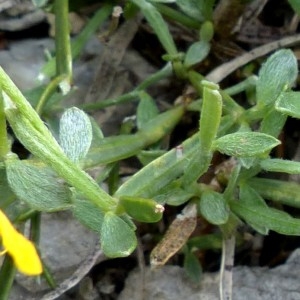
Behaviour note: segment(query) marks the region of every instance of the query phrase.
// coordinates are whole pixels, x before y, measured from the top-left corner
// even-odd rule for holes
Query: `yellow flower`
[[[4,213],[0,209],[0,235],[2,238],[2,244],[4,248],[3,254],[7,252],[12,258],[15,264],[19,271],[27,275],[38,275],[42,273],[42,265],[40,259],[33,243],[17,231],[10,222]]]

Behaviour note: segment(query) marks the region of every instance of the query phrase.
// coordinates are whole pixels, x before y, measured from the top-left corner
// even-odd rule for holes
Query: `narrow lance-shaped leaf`
[[[201,150],[207,152],[211,150],[212,144],[217,134],[220,123],[222,112],[222,98],[218,90],[219,86],[206,81],[202,81],[203,87],[203,100],[201,112],[200,123],[199,129],[200,133]]]
[[[239,199],[238,202],[246,206],[260,208],[264,209],[268,209],[268,207],[264,200],[256,191],[246,184],[241,184],[240,187]],[[247,223],[251,226],[258,232],[265,235],[268,234],[269,228],[254,219],[250,219],[248,215],[243,215],[243,217]]]
[[[265,170],[271,172],[281,172],[291,174],[300,174],[300,162],[286,160],[280,159],[265,159],[260,162],[260,166]]]
[[[177,178],[182,174],[189,161],[188,158],[196,152],[198,152],[199,144],[199,135],[195,133],[195,135],[183,142],[181,146],[182,150],[182,156],[177,156],[176,149],[172,149],[165,154],[153,161],[136,173],[128,180],[116,191],[115,196],[118,197],[127,195],[128,196],[138,196],[148,198],[150,198],[156,195],[158,191]]]
[[[300,235],[300,219],[293,218],[288,214],[282,211],[276,209],[270,208],[265,208],[253,206],[246,205],[238,202],[239,201],[230,201],[230,206],[233,212],[239,216],[243,218],[251,220],[253,223],[258,224],[267,228],[281,234],[290,235]]]
[[[142,149],[156,142],[170,132],[179,121],[183,115],[184,109],[182,106],[178,106],[157,116],[145,124],[142,129],[133,135],[122,135],[109,137],[101,139],[97,145],[97,147],[91,149],[83,162],[85,168],[91,167],[100,164],[109,163],[135,155]]]
[[[280,203],[294,207],[300,208],[300,185],[294,182],[289,182],[278,180],[263,178],[250,178],[247,182],[251,187],[257,191],[260,195],[266,199],[279,202]]]
[[[148,22],[155,32],[157,37],[161,43],[162,45],[169,55],[176,55],[177,51],[176,46],[172,37],[169,31],[167,24],[163,19],[161,15],[155,7],[150,3],[144,0],[131,0],[134,4],[138,6],[141,10]]]
[[[137,125],[138,129],[142,129],[143,126],[154,118],[159,114],[159,111],[154,101],[150,95],[144,92],[140,92],[140,99],[137,109]]]
[[[210,164],[212,157],[212,144],[217,134],[220,123],[222,111],[222,98],[218,90],[218,85],[206,81],[202,81],[203,89],[203,100],[200,119],[199,134],[200,140],[200,144],[199,151],[189,158],[189,163],[185,171],[183,178],[183,185],[188,186],[192,182],[196,180],[203,174],[206,172]]]

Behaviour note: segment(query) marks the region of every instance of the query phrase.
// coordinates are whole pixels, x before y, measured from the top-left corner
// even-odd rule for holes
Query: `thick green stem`
[[[3,262],[0,273],[0,300],[8,300],[12,285],[14,280],[15,272],[15,268],[12,260],[10,256],[6,255]]]
[[[71,44],[72,54],[73,59],[77,57],[81,53],[83,48],[88,40],[95,32],[103,22],[107,19],[111,12],[112,5],[104,4],[100,10],[96,12],[92,18],[89,21],[86,26],[77,37],[73,40]],[[41,72],[39,75],[39,80],[42,80],[46,77],[44,76],[51,77],[55,76],[56,61],[56,57],[51,58],[47,64],[43,67]]]
[[[9,143],[7,135],[6,124],[6,119],[4,111],[4,105],[2,93],[0,93],[0,161],[3,161],[5,157],[9,150]]]
[[[63,178],[72,186],[76,188],[84,194],[86,198],[105,211],[113,210],[117,201],[102,190],[92,178],[69,159],[66,156],[56,141],[39,116],[22,94],[3,70],[4,69],[0,68],[0,80],[2,83],[4,94],[7,98],[5,102],[5,113],[8,120],[16,135],[25,147],[34,155],[38,157],[43,161],[50,166]]]
[[[47,86],[45,90],[41,96],[38,103],[36,107],[36,112],[40,115],[42,114],[43,110],[44,107],[47,102],[54,93],[61,82],[67,78],[68,77],[64,74],[54,78]]]
[[[42,134],[31,125],[31,122],[18,111],[14,109],[7,109],[6,114],[7,118],[17,137],[28,150],[34,155],[38,157],[53,169],[72,186],[79,190],[86,198],[105,211],[113,210],[116,203],[116,200],[103,191],[92,178],[69,159],[66,156],[58,145],[53,142],[54,137],[50,140]]]
[[[69,17],[69,0],[55,0],[54,4],[55,20],[55,33],[56,55],[56,72],[57,76],[64,74],[66,74],[68,78],[69,82],[71,82],[72,74],[72,60],[70,40]]]

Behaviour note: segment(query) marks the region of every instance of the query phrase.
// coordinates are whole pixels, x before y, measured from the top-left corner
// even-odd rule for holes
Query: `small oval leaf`
[[[159,204],[155,201],[151,199],[140,198],[140,197],[125,196],[120,198],[120,203],[124,208],[127,214],[128,214],[134,219],[141,222],[152,223],[157,222],[161,219],[164,208],[163,206]]]
[[[208,191],[203,193],[200,201],[200,209],[201,213],[206,220],[213,224],[218,225],[225,224],[227,221],[229,217],[229,209],[224,198],[222,194],[212,191]]]
[[[292,86],[297,78],[298,72],[297,60],[295,56],[291,50],[283,49],[276,52],[268,58],[261,68],[259,72],[259,78],[257,84],[257,93],[258,105],[263,106],[268,105],[274,103],[277,98],[280,94],[285,89]]]
[[[70,208],[72,204],[71,201],[71,193],[67,185],[56,177],[56,174],[49,168],[41,164],[37,164],[28,161],[12,160],[6,161],[7,173],[7,179],[10,186],[19,199],[23,200],[25,202],[31,207],[40,211],[47,211],[47,212],[60,210]]]
[[[185,254],[184,259],[184,263],[183,268],[184,266],[185,271],[192,281],[196,283],[199,283],[201,279],[202,273],[202,267],[199,261],[199,258],[195,256],[196,255],[189,251],[186,253]]]
[[[123,219],[111,212],[107,212],[104,217],[103,223],[101,229],[101,236],[100,238],[102,250],[107,257],[115,258],[116,257],[125,257],[131,254],[134,250],[136,248],[137,242],[135,234],[132,228]]]
[[[184,61],[184,65],[187,67],[189,67],[201,62],[202,61],[206,58],[209,53],[210,49],[210,45],[209,42],[202,40],[197,42],[196,42],[190,46],[186,54],[185,60]]]
[[[65,153],[73,162],[77,162],[81,159],[85,157],[90,147],[92,140],[92,126],[89,118],[84,112],[77,108],[73,107],[65,111],[60,120],[60,124],[59,133],[60,144]]]
[[[255,132],[238,132],[236,133],[228,134],[218,139],[213,143],[213,147],[217,150],[228,155],[238,157],[249,157],[258,156],[264,154],[269,151],[273,148],[280,144],[280,141],[273,137],[269,135],[263,133]]]

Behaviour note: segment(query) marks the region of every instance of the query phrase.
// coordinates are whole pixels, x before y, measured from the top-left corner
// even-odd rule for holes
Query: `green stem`
[[[9,143],[7,135],[6,120],[5,114],[4,111],[4,106],[2,90],[0,88],[0,161],[3,161],[6,155],[9,151]]]
[[[179,11],[172,8],[166,5],[158,3],[155,3],[154,6],[158,9],[161,14],[172,20],[181,24],[186,27],[193,29],[199,29],[201,24],[197,21],[179,12]]]
[[[53,94],[56,90],[60,83],[65,79],[66,79],[66,75],[64,74],[59,76],[58,76],[51,81],[47,86],[40,98],[36,107],[36,111],[40,116],[42,113],[43,109],[45,105],[49,99]]]
[[[80,108],[86,111],[92,111],[102,109],[106,107],[120,104],[135,100],[135,99],[139,98],[139,91],[141,91],[161,80],[172,75],[173,73],[172,63],[167,63],[164,67],[157,72],[151,75],[137,86],[134,90],[128,93],[122,95],[118,97],[111,99],[102,100],[98,102],[82,104]]]
[[[3,262],[0,273],[0,300],[7,300],[9,299],[9,295],[11,290],[15,275],[16,270],[15,269],[13,262],[10,256],[6,255]]]
[[[31,218],[30,238],[34,243],[38,245],[40,240],[40,232],[41,218],[41,214],[40,212],[36,212]]]
[[[118,97],[112,99],[108,99],[104,100],[98,102],[90,103],[83,104],[79,106],[80,108],[86,111],[92,111],[102,109],[106,107],[128,102],[137,99],[139,96],[139,92],[135,90],[128,93],[122,95]]]
[[[70,38],[69,31],[70,33],[69,24],[69,0],[55,0],[54,4],[55,20],[55,35],[56,57],[56,72],[57,76],[64,74],[66,74],[68,79],[69,83],[71,82],[72,74],[72,58],[71,51]]]
[[[173,68],[171,63],[169,61],[163,68],[147,77],[144,81],[137,86],[136,90],[143,90],[147,88],[153,84],[160,81],[160,80],[170,76],[173,74]]]
[[[159,12],[152,4],[145,0],[131,0],[132,4],[133,3],[140,8],[143,14],[147,21],[154,31],[158,39],[162,45],[163,47],[169,55],[174,56],[178,55],[178,52],[175,43],[167,25],[167,24],[164,20]]]
[[[101,9],[95,13],[93,17],[90,19],[86,26],[77,37],[73,40],[71,44],[72,54],[73,59],[77,57],[81,52],[86,43],[89,39],[99,27],[108,17],[111,13],[112,5],[104,5]],[[56,57],[51,58],[43,68],[39,76],[39,80],[44,80],[45,76],[49,77],[53,77],[55,75],[56,61]]]
[[[248,77],[248,78],[241,82],[224,90],[224,92],[231,96],[238,94],[242,92],[251,87],[254,88],[256,85],[258,79],[257,76],[253,75],[251,76]]]
[[[98,186],[96,182],[92,178],[69,159],[66,156],[52,135],[39,116],[22,94],[3,70],[4,69],[0,68],[0,82],[2,82],[4,92],[6,97],[5,102],[5,114],[16,135],[22,143],[28,150],[50,166],[63,178],[72,186],[76,188],[84,194],[86,198],[105,211],[109,211],[113,209],[117,201],[110,196]]]
[[[102,190],[92,178],[69,159],[65,155],[52,136],[50,140],[39,131],[35,129],[31,122],[18,111],[11,109],[6,109],[6,115],[12,128],[17,137],[22,143],[31,153],[39,158],[52,168],[72,186],[79,190],[88,199],[104,211],[108,211],[113,210],[116,204],[116,200],[111,197],[103,190]]]

